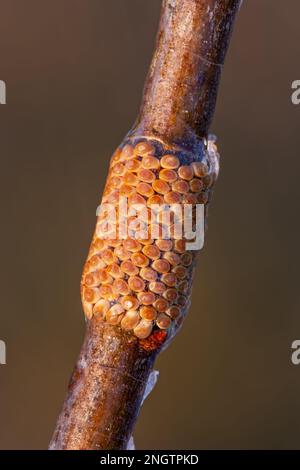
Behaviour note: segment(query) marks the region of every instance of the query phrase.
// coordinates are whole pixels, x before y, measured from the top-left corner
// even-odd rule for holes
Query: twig
[[[188,309],[196,254],[187,252],[184,245],[177,240],[154,242],[150,240],[112,240],[104,242],[96,231],[84,270],[82,284],[82,294],[84,310],[88,320],[85,340],[69,386],[68,393],[49,449],[125,449],[132,432],[140,407],[147,381],[158,353],[176,333]],[[123,193],[134,201],[149,203],[150,199],[208,204],[212,187],[218,173],[216,148],[207,149],[207,134],[214,110],[220,74],[240,0],[164,0],[156,48],[145,87],[140,115],[134,127],[112,158],[110,173],[103,200],[116,204],[116,197]]]

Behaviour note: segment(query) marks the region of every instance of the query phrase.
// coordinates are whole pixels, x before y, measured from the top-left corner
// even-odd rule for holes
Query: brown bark
[[[139,118],[130,134],[148,136],[172,145],[177,145],[195,151],[206,137],[214,109],[221,68],[227,49],[236,13],[241,0],[164,0],[156,48],[146,84]],[[76,366],[71,379],[66,399],[49,449],[125,449],[139,411],[145,387],[156,357],[166,338],[165,331],[155,331],[149,338],[142,340],[116,326],[103,322],[94,317],[88,322],[85,340]]]

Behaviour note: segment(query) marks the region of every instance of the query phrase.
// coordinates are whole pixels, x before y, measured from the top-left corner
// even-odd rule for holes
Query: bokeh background
[[[83,337],[84,323],[79,294],[79,281],[95,220],[95,211],[103,186],[110,155],[132,124],[137,113],[144,80],[152,53],[159,15],[161,0],[0,0],[0,79],[7,82],[7,104],[0,107],[0,209],[1,213],[0,252],[1,261],[0,278],[1,305],[0,336],[7,343],[7,365],[0,367],[0,449],[42,449],[47,447]],[[223,75],[212,131],[218,135],[222,161],[222,169],[210,210],[209,227],[195,282],[192,308],[180,335],[156,363],[160,376],[157,386],[143,406],[135,432],[136,446],[147,449],[165,449],[300,448],[299,428],[300,412],[300,368],[291,364],[291,342],[300,338],[299,249],[300,230],[299,213],[300,188],[299,127],[300,107],[291,104],[291,82],[299,78],[300,5],[298,0],[245,0],[234,32]]]

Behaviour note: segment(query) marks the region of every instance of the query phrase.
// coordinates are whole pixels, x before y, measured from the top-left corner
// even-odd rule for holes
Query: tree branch
[[[82,298],[84,311],[87,318],[87,330],[83,346],[69,386],[68,393],[49,449],[125,449],[132,432],[140,407],[147,381],[157,355],[176,334],[189,308],[193,275],[197,253],[186,250],[185,239],[178,240],[173,234],[169,240],[152,236],[135,238],[136,229],[125,240],[117,237],[104,238],[99,231],[103,218],[100,214],[82,278]],[[114,205],[120,216],[119,196],[127,196],[130,206],[137,202],[148,207],[153,203],[203,204],[207,207],[218,172],[218,154],[213,142],[207,143],[207,134],[214,110],[219,79],[236,13],[240,4],[240,0],[164,0],[156,48],[146,83],[139,117],[135,125],[113,156],[103,200]],[[151,224],[140,217],[139,223],[149,228]]]

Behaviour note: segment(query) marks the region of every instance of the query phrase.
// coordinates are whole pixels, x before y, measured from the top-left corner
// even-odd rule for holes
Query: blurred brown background
[[[134,121],[154,43],[161,0],[0,0],[0,79],[7,83],[7,104],[0,107],[1,268],[0,273],[1,299],[0,336],[7,343],[7,365],[0,367],[0,449],[33,449],[46,448],[65,394],[66,386],[82,341],[84,326],[78,286],[95,219],[95,210],[104,181],[109,157]],[[300,225],[298,216],[300,195],[299,126],[300,106],[291,105],[291,81],[299,79],[300,1],[245,0],[236,25],[225,67],[212,131],[218,135],[222,161],[222,170],[210,211],[209,228],[195,284],[192,309],[181,334],[157,362],[160,376],[157,386],[144,405],[134,434],[138,448],[159,449],[300,448],[299,430],[300,410],[300,368],[292,365],[290,359],[290,342],[300,338],[299,250]]]

